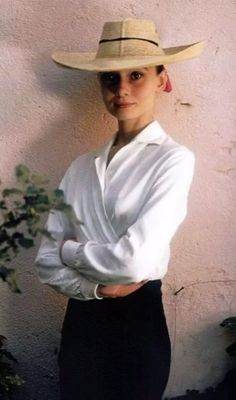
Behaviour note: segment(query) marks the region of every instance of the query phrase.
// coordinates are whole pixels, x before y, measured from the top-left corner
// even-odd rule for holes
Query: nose
[[[120,79],[118,83],[115,91],[115,95],[120,98],[120,97],[127,96],[129,94],[130,90],[129,84],[125,78],[124,77],[120,77]]]

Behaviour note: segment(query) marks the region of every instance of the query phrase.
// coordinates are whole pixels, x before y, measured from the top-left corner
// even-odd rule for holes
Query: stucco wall
[[[155,20],[165,47],[206,39],[206,48],[201,58],[172,66],[168,68],[174,87],[172,94],[163,94],[157,101],[157,117],[162,125],[175,139],[190,147],[196,154],[196,174],[190,196],[189,215],[174,241],[169,273],[164,282],[164,298],[173,346],[173,358],[171,376],[167,391],[168,395],[180,393],[190,388],[203,388],[220,380],[224,371],[229,367],[229,360],[223,349],[229,341],[219,324],[223,318],[236,313],[235,282],[236,278],[235,269],[236,252],[235,239],[236,226],[235,177],[236,140],[235,136],[236,120],[235,114],[236,92],[235,22],[236,4],[234,0],[146,0],[110,1],[106,0],[2,0],[0,4],[0,77],[1,85],[0,108],[0,175],[5,185],[12,185],[14,166],[19,163],[25,163],[36,172],[45,173],[51,180],[52,184],[56,185],[72,160],[82,153],[106,141],[115,128],[115,123],[107,114],[102,105],[95,77],[88,74],[57,67],[50,59],[51,52],[56,49],[85,50],[94,49],[104,21],[130,17],[151,18]],[[38,283],[33,265],[36,249],[30,254],[25,252],[16,262],[23,295],[12,295],[1,283],[0,290],[0,333],[9,337],[8,346],[19,360],[19,372],[24,376],[26,383],[17,400],[57,400],[57,381],[56,358],[60,335],[60,328],[67,299]],[[186,287],[177,295],[173,295],[182,286]]]

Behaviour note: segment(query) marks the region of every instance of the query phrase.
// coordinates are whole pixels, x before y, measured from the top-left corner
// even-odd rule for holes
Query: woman
[[[170,342],[162,304],[161,281],[167,270],[170,242],[186,214],[187,198],[193,175],[194,157],[191,151],[171,139],[153,118],[155,98],[164,91],[171,91],[171,85],[163,64],[173,63],[199,55],[202,49],[202,42],[163,50],[154,24],[148,20],[125,20],[105,23],[97,53],[53,53],[53,59],[58,63],[73,68],[98,72],[102,95],[107,109],[117,120],[118,130],[103,148],[83,155],[73,162],[62,180],[60,188],[64,190],[66,201],[72,205],[78,218],[83,224],[73,227],[63,215],[57,212],[49,215],[47,227],[56,240],[43,239],[36,261],[40,279],[70,298],[63,325],[59,361],[61,400],[156,400],[161,399],[167,383],[170,364]]]

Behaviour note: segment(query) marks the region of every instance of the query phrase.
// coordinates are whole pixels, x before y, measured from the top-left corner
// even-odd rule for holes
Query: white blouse
[[[161,279],[166,273],[170,256],[170,243],[177,229],[186,216],[188,195],[193,175],[194,165],[194,154],[184,146],[177,143],[165,133],[155,120],[145,128],[130,142],[116,153],[106,168],[108,154],[116,135],[101,149],[84,154],[73,162],[62,180],[60,187],[64,192],[66,202],[72,205],[78,219],[82,224],[72,226],[61,212],[51,212],[46,226],[56,240],[43,239],[36,260],[37,269],[40,280],[66,295],[77,299],[86,300],[97,298],[96,289],[98,284],[112,284],[138,282],[145,280]],[[66,240],[61,251],[61,259],[59,253],[61,243]]]

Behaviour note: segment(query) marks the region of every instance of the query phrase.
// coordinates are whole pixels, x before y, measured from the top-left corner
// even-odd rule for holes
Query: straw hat
[[[168,48],[162,48],[159,37],[154,24],[151,20],[135,19],[126,19],[122,21],[106,22],[103,27],[103,29],[97,52],[53,52],[52,59],[57,63],[72,68],[89,71],[109,71],[151,66],[173,63],[196,57],[200,54],[203,48],[203,42],[199,42],[191,44]]]

